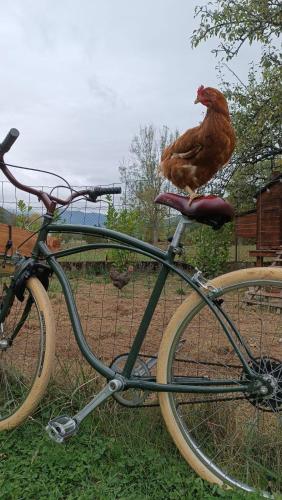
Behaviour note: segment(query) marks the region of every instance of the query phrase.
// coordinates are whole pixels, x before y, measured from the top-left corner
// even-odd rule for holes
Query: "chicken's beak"
[[[198,95],[194,102],[194,104],[196,104],[200,102],[199,97],[198,99]]]

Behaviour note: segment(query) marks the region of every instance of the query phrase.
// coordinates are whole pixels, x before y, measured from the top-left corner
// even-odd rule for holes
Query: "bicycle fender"
[[[14,277],[12,286],[16,297],[22,302],[24,299],[24,294],[27,280],[31,277],[37,277],[42,284],[46,290],[48,290],[49,282],[49,276],[53,273],[48,265],[42,263],[36,262],[30,257],[23,262],[20,263]]]

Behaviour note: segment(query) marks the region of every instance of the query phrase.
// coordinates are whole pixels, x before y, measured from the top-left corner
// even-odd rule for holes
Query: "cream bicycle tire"
[[[47,387],[50,377],[52,369],[55,351],[55,322],[52,307],[46,291],[40,281],[36,278],[32,277],[27,282],[26,287],[34,301],[34,305],[38,314],[40,325],[40,336],[39,340],[40,346],[40,354],[30,389],[25,398],[13,412],[5,418],[0,418],[0,431],[13,429],[21,424],[27,417],[33,413],[41,399]],[[29,345],[34,339],[30,336],[29,341]],[[0,376],[1,374],[1,355],[0,357]],[[18,335],[19,339],[22,332],[20,331]],[[18,374],[16,378],[20,381]]]
[[[223,485],[240,487],[247,491],[254,491],[256,488],[232,479],[206,457],[203,458],[201,451],[193,441],[193,439],[187,438],[187,429],[178,417],[176,419],[176,404],[173,403],[174,396],[170,393],[160,392],[159,397],[161,411],[167,427],[173,440],[184,458],[189,464],[203,479],[221,486]],[[170,373],[173,369],[171,360],[172,352],[176,347],[176,339],[179,339],[183,331],[189,324],[202,308],[203,302],[197,293],[193,292],[176,311],[169,323],[164,334],[160,347],[158,359],[157,372],[157,383],[167,384],[170,380]],[[270,268],[253,268],[245,270],[235,271],[216,278],[210,282],[213,286],[227,291],[233,287],[247,286],[260,282],[278,282],[282,288],[282,268],[268,267]],[[279,316],[282,318],[282,309]],[[280,328],[280,335],[282,338],[282,332]],[[281,326],[281,318],[278,324]],[[280,352],[282,347],[280,343]]]

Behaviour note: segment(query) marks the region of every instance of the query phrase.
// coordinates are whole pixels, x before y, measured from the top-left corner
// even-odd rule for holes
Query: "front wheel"
[[[200,476],[213,483],[238,487],[248,491],[260,490],[282,493],[282,474],[281,470],[282,456],[282,268],[254,268],[230,273],[217,278],[211,282],[217,288],[221,288],[218,304],[238,328],[243,342],[235,341],[254,373],[269,384],[269,393],[255,397],[244,392],[231,393],[159,393],[162,413],[171,436],[183,456]],[[206,385],[216,380],[229,383],[245,381],[247,376],[240,360],[218,320],[198,294],[193,292],[177,310],[170,322],[163,337],[159,353],[157,379],[159,383],[188,382],[191,377]]]
[[[52,308],[46,292],[40,281],[36,278],[30,278],[27,283],[23,303],[15,298],[9,314],[0,326],[0,431],[14,428],[21,424],[35,409],[43,395],[50,377],[55,351],[55,325]]]

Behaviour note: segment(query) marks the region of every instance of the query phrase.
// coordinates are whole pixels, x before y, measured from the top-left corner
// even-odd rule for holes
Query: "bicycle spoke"
[[[182,380],[197,377],[211,381],[228,381],[231,385],[240,381],[251,384],[249,393],[230,394],[180,394],[168,395],[168,400],[177,424],[188,445],[208,469],[213,469],[213,463],[217,467],[216,474],[221,471],[220,478],[242,487],[245,482],[255,487],[268,489],[268,479],[271,475],[274,490],[282,492],[282,476],[281,472],[282,454],[282,346],[281,342],[282,328],[282,317],[275,308],[262,306],[259,299],[257,303],[248,306],[248,290],[250,285],[239,284],[222,294],[223,302],[221,307],[238,329],[240,336],[234,337],[237,345],[246,346],[245,354],[248,360],[248,372],[240,363],[237,354],[218,321],[203,303],[201,308],[191,310],[189,321],[183,321],[170,352],[168,381],[177,379]],[[256,292],[259,297],[266,293],[268,297],[272,296],[270,283],[266,288],[256,283]],[[277,289],[278,281],[272,288]]]

